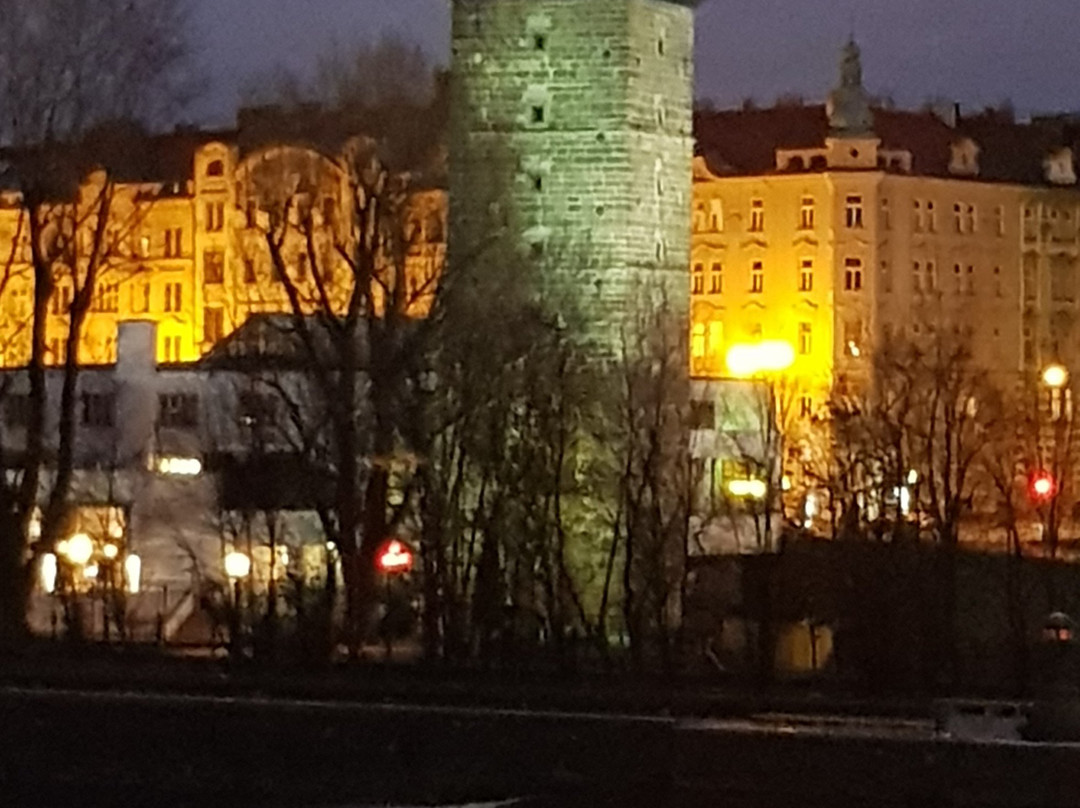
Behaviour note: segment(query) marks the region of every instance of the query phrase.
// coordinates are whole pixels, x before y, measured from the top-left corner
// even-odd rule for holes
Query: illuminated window
[[[703,294],[705,285],[704,270],[704,263],[697,263],[693,265],[692,284],[692,294]]]
[[[765,224],[765,213],[763,200],[757,199],[752,201],[751,206],[750,232],[763,232]]]
[[[812,230],[815,226],[815,199],[808,197],[802,199],[800,211],[800,230]]]
[[[814,264],[813,259],[801,259],[800,267],[799,282],[799,291],[804,292],[810,292],[813,290],[814,274]]]
[[[863,227],[863,201],[861,196],[854,195],[846,197],[845,210],[846,226],[850,229],[859,229]]]
[[[798,340],[799,354],[804,356],[812,354],[812,324],[804,322],[799,324],[799,336]]]
[[[118,311],[119,305],[119,283],[106,283],[98,286],[95,292],[91,305],[91,310],[95,312],[114,313]]]
[[[764,275],[763,264],[760,260],[752,263],[751,274],[751,293],[762,293],[764,289]]]
[[[711,265],[710,284],[710,294],[722,294],[723,290],[723,281],[722,264],[715,262]]]
[[[862,323],[858,320],[851,320],[844,323],[844,351],[847,356],[854,358],[858,358],[862,356]]]
[[[844,288],[848,291],[861,291],[863,284],[863,264],[860,258],[848,258],[845,262]]]
[[[694,207],[692,222],[692,229],[694,233],[705,232],[707,224],[707,213],[704,205],[699,204]]]
[[[692,330],[692,336],[691,349],[692,357],[696,359],[703,359],[706,355],[706,325],[703,323],[695,323]]]
[[[813,413],[813,399],[809,396],[800,396],[800,417],[805,418],[811,417]]]
[[[67,357],[67,339],[54,337],[49,339],[47,345],[47,363],[56,366],[65,365]]]

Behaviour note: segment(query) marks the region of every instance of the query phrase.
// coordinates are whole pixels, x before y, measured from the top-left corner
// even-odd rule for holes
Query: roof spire
[[[830,126],[833,136],[842,137],[858,137],[871,134],[873,130],[873,117],[870,107],[870,98],[863,85],[863,73],[860,49],[852,35],[842,49],[839,71],[839,85],[830,93],[827,108]]]

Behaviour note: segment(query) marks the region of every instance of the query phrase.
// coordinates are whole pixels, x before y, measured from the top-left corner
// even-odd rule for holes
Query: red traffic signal
[[[404,543],[396,539],[386,542],[380,549],[377,555],[377,563],[380,571],[388,574],[403,573],[412,569],[414,560],[413,553]]]
[[[1030,497],[1034,502],[1041,503],[1047,502],[1055,497],[1058,492],[1058,484],[1055,478],[1050,472],[1044,471],[1038,471],[1030,476],[1028,488]]]

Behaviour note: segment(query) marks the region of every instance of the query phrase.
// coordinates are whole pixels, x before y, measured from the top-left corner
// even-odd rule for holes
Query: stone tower
[[[692,172],[693,10],[698,0],[452,0],[453,98],[450,180],[450,261],[469,260],[496,242],[535,266],[540,291],[551,301],[573,300],[589,342],[618,346],[622,327],[638,305],[665,297],[677,315],[688,318]]]

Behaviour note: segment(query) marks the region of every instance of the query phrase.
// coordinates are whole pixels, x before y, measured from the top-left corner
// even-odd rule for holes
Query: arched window
[[[222,160],[214,160],[207,165],[206,175],[210,177],[222,177],[224,174],[224,164]]]

